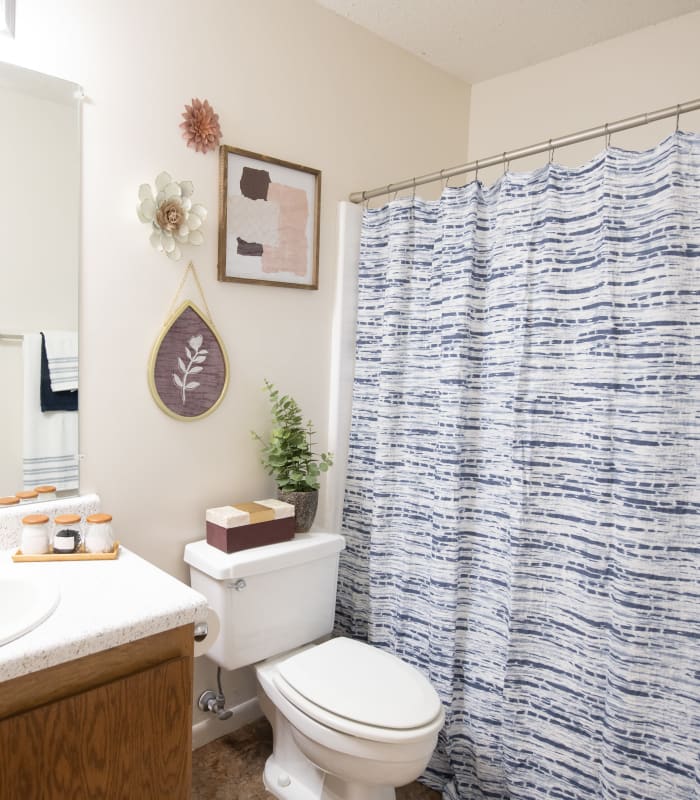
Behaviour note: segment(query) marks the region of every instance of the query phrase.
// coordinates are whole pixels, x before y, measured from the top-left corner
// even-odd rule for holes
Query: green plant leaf
[[[304,421],[301,409],[295,399],[288,395],[283,395],[272,383],[265,379],[263,389],[268,395],[272,420],[268,441],[255,432],[251,431],[252,438],[261,444],[261,463],[267,473],[273,477],[278,487],[283,491],[306,491],[319,489],[319,474],[326,471],[332,464],[332,454],[326,453],[316,454],[313,449],[313,439],[316,433],[311,420]]]

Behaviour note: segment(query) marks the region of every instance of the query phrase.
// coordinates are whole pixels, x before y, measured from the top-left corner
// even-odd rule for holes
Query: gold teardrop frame
[[[206,316],[192,301],[185,301],[171,314],[164,324],[163,328],[152,349],[149,361],[148,374],[149,387],[154,400],[163,412],[175,419],[182,421],[194,421],[202,419],[212,413],[217,409],[224,397],[228,388],[230,373],[228,358],[223,342],[210,317]],[[217,399],[210,407],[200,414],[191,416],[181,415],[169,407],[162,399],[156,385],[155,374],[156,360],[163,341],[175,323],[188,307],[197,315],[212,333],[221,351],[225,372],[223,386]]]

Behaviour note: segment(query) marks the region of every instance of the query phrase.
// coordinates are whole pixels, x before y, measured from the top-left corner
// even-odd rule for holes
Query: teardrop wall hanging
[[[149,366],[149,385],[155,402],[167,414],[177,419],[191,421],[205,417],[216,409],[222,400],[228,387],[229,373],[228,359],[222,340],[214,327],[194,265],[190,262],[186,269],[172,305],[170,315],[152,349]],[[176,310],[172,311],[190,271],[194,276],[206,310],[206,314],[190,301],[183,302]]]

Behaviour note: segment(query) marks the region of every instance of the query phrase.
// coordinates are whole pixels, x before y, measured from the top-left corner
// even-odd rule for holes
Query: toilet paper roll
[[[208,631],[207,635],[203,640],[199,642],[195,640],[194,645],[194,656],[197,657],[206,654],[218,637],[220,630],[220,624],[219,617],[213,609],[208,608],[206,621],[208,625]]]

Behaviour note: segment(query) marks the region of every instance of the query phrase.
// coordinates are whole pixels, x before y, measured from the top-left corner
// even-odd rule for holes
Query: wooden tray
[[[86,560],[113,560],[117,558],[119,549],[119,541],[115,542],[111,552],[103,553],[89,553],[82,550],[70,553],[51,553],[31,555],[24,555],[19,548],[12,556],[12,560],[16,562],[36,562]]]

